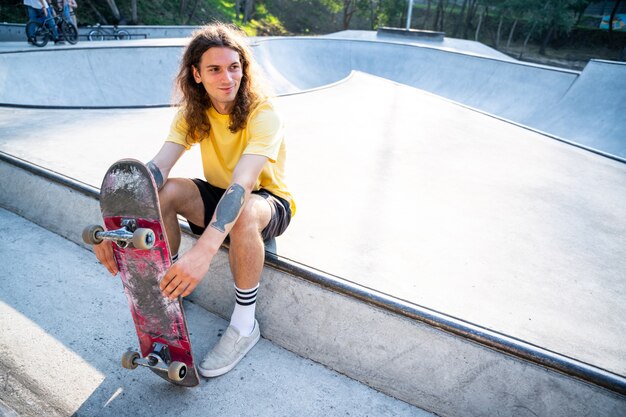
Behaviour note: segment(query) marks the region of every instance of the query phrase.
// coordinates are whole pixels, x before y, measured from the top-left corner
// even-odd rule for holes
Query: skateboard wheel
[[[87,244],[93,245],[101,243],[104,239],[97,237],[98,233],[100,233],[104,231],[103,227],[96,225],[91,225],[84,228],[82,233],[82,237],[83,241]]]
[[[147,228],[138,228],[133,234],[132,242],[134,247],[137,249],[141,249],[146,250],[150,249],[154,246],[155,242],[155,234],[151,229]]]
[[[178,382],[182,381],[185,377],[187,373],[187,368],[186,364],[182,362],[174,361],[168,367],[168,378],[174,381]]]
[[[135,361],[140,357],[139,353],[135,351],[130,350],[126,352],[125,352],[122,357],[122,366],[127,369],[134,369],[138,366],[136,362]]]

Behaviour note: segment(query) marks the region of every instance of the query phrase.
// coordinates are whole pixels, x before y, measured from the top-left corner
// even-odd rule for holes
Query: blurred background
[[[376,30],[381,27],[407,27],[408,22],[411,29],[445,32],[446,37],[476,40],[518,59],[573,69],[582,69],[590,59],[624,60],[626,44],[626,1],[618,0],[412,0],[292,0],[77,0],[78,7],[75,11],[79,27],[98,24],[109,25],[199,25],[214,20],[236,23],[253,36],[280,35],[319,35],[345,30]],[[0,0],[0,22],[22,23],[27,20],[22,0]],[[411,21],[407,22],[410,2]]]

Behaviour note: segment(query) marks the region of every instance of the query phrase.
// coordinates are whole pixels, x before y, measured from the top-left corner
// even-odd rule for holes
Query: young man
[[[264,261],[264,241],[283,233],[295,211],[295,203],[284,182],[286,156],[282,121],[262,90],[255,72],[255,64],[244,37],[236,28],[217,23],[205,27],[195,33],[184,54],[176,84],[182,94],[181,108],[173,121],[169,135],[160,151],[148,164],[159,186],[161,207],[172,253],[177,253],[181,238],[177,214],[186,218],[194,232],[200,236],[195,245],[177,260],[166,274],[160,285],[163,295],[172,299],[190,294],[208,271],[211,262],[227,235],[230,240],[229,259],[236,290],[235,308],[228,328],[217,344],[200,365],[200,373],[207,377],[222,375],[232,369],[260,338],[259,324],[255,319],[255,303]],[[169,178],[170,170],[184,152],[196,143],[200,145],[206,181],[195,179]],[[117,270],[110,242],[94,246],[97,257],[113,275]]]

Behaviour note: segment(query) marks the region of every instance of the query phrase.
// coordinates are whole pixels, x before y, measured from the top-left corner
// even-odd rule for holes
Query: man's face
[[[236,51],[225,47],[213,47],[204,52],[199,63],[199,68],[192,67],[194,78],[197,83],[202,83],[210,99],[213,106],[220,114],[228,114],[232,111],[243,73],[239,55]]]

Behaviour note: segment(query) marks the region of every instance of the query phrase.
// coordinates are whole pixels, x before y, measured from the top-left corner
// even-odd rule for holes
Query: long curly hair
[[[242,76],[234,107],[230,115],[230,123],[229,128],[232,133],[245,128],[247,119],[251,111],[260,103],[268,97],[267,88],[260,82],[259,71],[247,42],[245,33],[235,26],[218,22],[214,22],[203,27],[193,33],[192,38],[184,53],[179,71],[176,80],[177,91],[184,118],[188,125],[188,130],[186,140],[190,145],[199,141],[208,136],[210,129],[210,123],[206,112],[211,106],[211,101],[203,85],[196,83],[193,74],[192,66],[198,70],[202,55],[211,47],[226,47],[238,52],[242,68]]]

